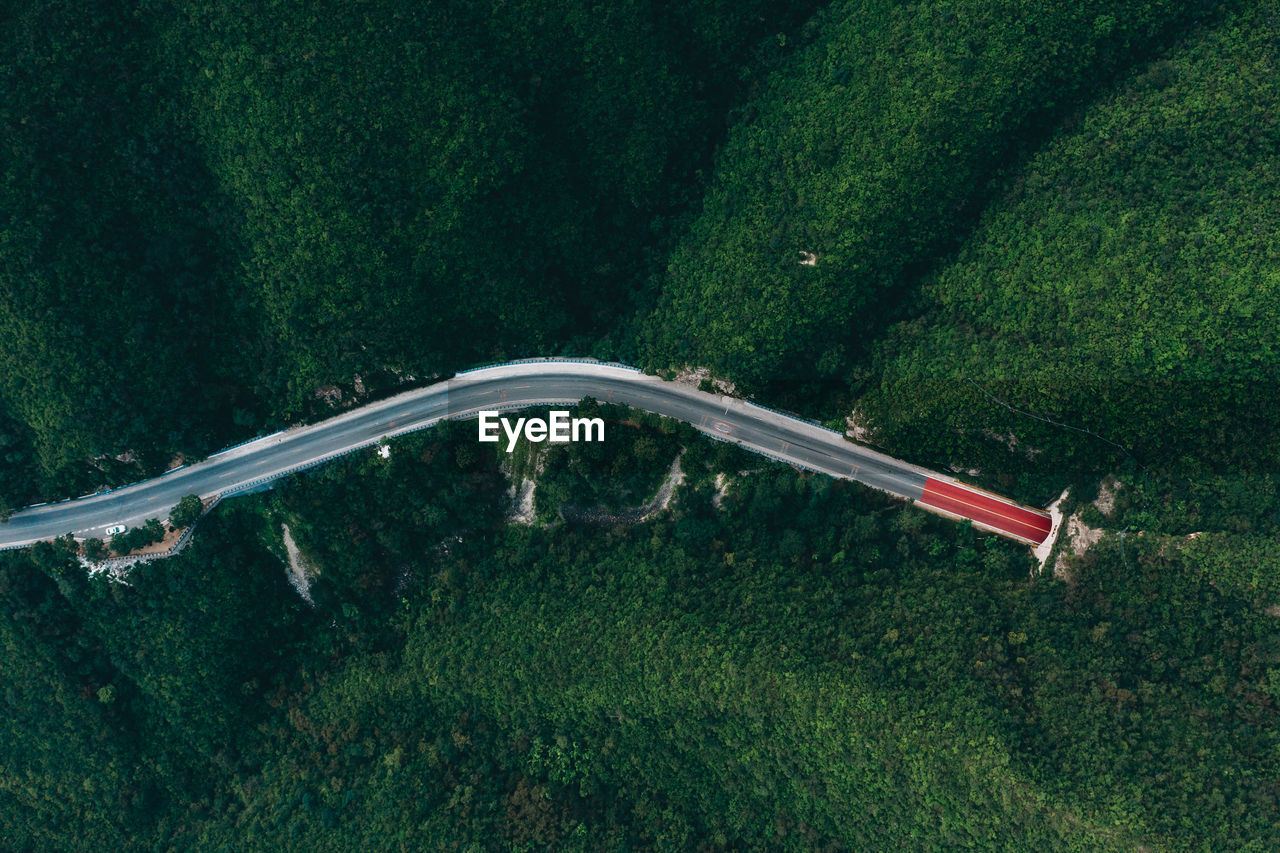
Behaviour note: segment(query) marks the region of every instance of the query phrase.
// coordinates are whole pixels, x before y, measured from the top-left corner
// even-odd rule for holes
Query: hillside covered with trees
[[[0,835],[7,849],[1278,850],[1280,832],[1280,12],[1262,0],[1096,0],[1048,6],[1023,0],[766,0],[264,3],[15,1],[0,12],[0,518],[18,506],[139,479],[231,443],[485,362],[534,355],[596,355],[670,373],[697,366],[759,400],[838,425],[850,415],[874,446],[1042,507],[1059,496],[1076,529],[1041,571],[1025,549],[845,482],[789,470],[652,415],[584,402],[609,421],[607,443],[496,452],[466,424],[445,424],[292,478],[275,491],[221,503],[181,556],[134,568],[124,583],[87,573],[66,541],[0,554]],[[631,519],[677,468],[684,478],[667,509]]]
[[[175,450],[195,455],[324,409],[313,393],[332,383],[380,388],[509,357],[613,346],[662,267],[673,230],[694,204],[730,110],[782,51],[761,38],[805,20],[812,5],[782,2],[648,4],[522,3],[144,4],[39,2],[11,3],[1,18],[4,156],[0,256],[0,444],[6,455],[0,494],[10,506],[161,469]]]
[[[1029,579],[1027,551],[856,487],[795,472],[686,432],[680,435],[687,478],[668,514],[648,523],[614,528],[506,523],[498,452],[477,453],[471,430],[456,425],[397,441],[388,461],[368,451],[262,496],[228,502],[204,523],[191,552],[134,570],[127,586],[92,577],[55,547],[0,555],[5,636],[2,830],[18,849],[98,846],[263,849],[874,849],[963,846],[1025,850],[1266,849],[1275,843],[1279,650],[1273,619],[1246,588],[1211,581],[1203,554],[1153,541],[1091,551],[1071,582]],[[312,571],[309,606],[284,580],[280,525],[288,524]],[[621,431],[627,453],[665,434],[655,426]],[[605,471],[611,460],[580,458],[573,465]]]
[[[989,435],[1013,432],[1047,459],[1119,465],[1127,453],[1162,473],[1176,467],[1184,477],[1255,476],[1274,470],[1280,453],[1280,362],[1275,320],[1280,314],[1280,261],[1275,212],[1280,206],[1280,96],[1272,10],[1258,9],[1188,42],[1180,51],[1148,65],[1078,117],[1028,162],[1007,194],[993,205],[957,257],[926,280],[918,296],[916,317],[896,326],[878,342],[873,386],[859,404],[893,447],[972,462],[995,455]],[[1021,409],[1097,432],[1105,441],[1014,413],[992,403],[983,390]]]

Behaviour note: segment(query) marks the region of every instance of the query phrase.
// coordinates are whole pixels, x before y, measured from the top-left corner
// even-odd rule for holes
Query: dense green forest
[[[872,387],[859,404],[890,446],[943,458],[1008,466],[1009,451],[994,437],[1014,433],[1051,465],[1098,466],[1125,463],[1125,452],[1156,470],[1177,469],[1179,477],[1256,476],[1275,469],[1280,449],[1280,359],[1275,326],[1280,310],[1280,250],[1277,246],[1275,211],[1280,208],[1280,81],[1276,76],[1275,11],[1265,8],[1236,17],[1127,78],[1117,90],[1083,112],[1026,165],[1007,194],[991,207],[957,258],[923,283],[916,315],[879,340]],[[986,397],[983,390],[1019,408],[1097,433],[1100,439],[1012,413]]]
[[[1028,585],[1028,552],[848,484],[798,473],[693,435],[682,436],[686,480],[669,512],[648,523],[614,528],[504,523],[502,459],[459,426],[395,441],[390,460],[367,451],[266,495],[229,502],[204,522],[191,552],[133,570],[127,586],[85,573],[55,546],[0,556],[6,646],[3,833],[15,850],[113,845],[193,849],[730,849],[882,849],[968,846],[983,849],[1270,849],[1276,842],[1280,639],[1253,594],[1208,579],[1204,553],[1143,541],[1091,550],[1069,584],[1045,578]],[[285,581],[280,525],[288,523],[313,572],[310,607]],[[627,451],[664,435],[658,423],[623,433]],[[609,459],[574,462],[603,474]],[[728,477],[717,503],[716,474]]]
[[[532,355],[597,355],[664,371],[700,366],[764,401],[836,423],[852,413],[877,447],[1043,507],[1068,488],[1061,510],[1095,531],[1091,547],[1063,545],[1041,572],[1025,548],[918,511],[852,483],[798,473],[647,413],[584,401],[578,412],[607,418],[606,443],[499,451],[475,441],[474,425],[444,424],[217,507],[181,556],[132,568],[125,582],[86,572],[65,541],[0,555],[0,835],[5,849],[444,850],[750,849],[1273,850],[1280,848],[1280,242],[1280,12],[1262,0],[1100,0],[1047,6],[1012,0],[675,0],[330,3],[17,0],[0,11],[0,194],[0,518],[13,507],[141,478],[224,445],[483,362]],[[650,504],[674,470],[684,478],[667,508],[640,522],[628,512]],[[517,510],[526,483],[536,483],[531,514]]]
[[[11,3],[3,13],[0,122],[6,136],[0,251],[0,443],[6,455],[0,494],[11,505],[160,469],[174,451],[201,454],[274,425],[325,411],[313,392],[329,383],[376,388],[447,373],[475,362],[560,351],[620,350],[620,326],[648,299],[646,287],[660,274],[672,232],[695,205],[728,112],[785,51],[769,38],[805,19],[814,4],[801,2],[525,3],[140,4],[43,2]],[[112,460],[132,451],[138,462]]]
[[[1199,2],[1081,2],[1048,5],[1021,0],[903,3],[852,0],[830,4],[809,25],[813,38],[770,78],[718,156],[716,178],[698,217],[673,253],[655,326],[656,356],[707,365],[754,384],[844,376],[864,344],[893,312],[892,298],[971,230],[971,220],[1046,131],[1113,75],[1157,51],[1209,8]]]

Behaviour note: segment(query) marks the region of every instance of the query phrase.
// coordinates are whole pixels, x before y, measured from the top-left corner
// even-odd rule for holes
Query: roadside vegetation
[[[486,360],[561,353],[617,358],[666,372],[699,366],[766,402],[839,425],[850,411],[879,448],[1041,506],[1070,487],[1063,509],[1096,531],[1094,544],[1037,574],[1027,550],[848,483],[799,473],[657,417],[586,401],[578,412],[607,416],[606,443],[503,452],[475,440],[475,424],[444,423],[216,508],[183,555],[133,569],[125,583],[85,572],[67,539],[0,555],[0,835],[10,849],[747,849],[1280,850],[1280,414],[1280,273],[1275,213],[1280,207],[1280,15],[1265,2],[824,1],[231,4],[23,2],[0,14],[0,128],[0,510],[139,479],[242,438]],[[564,506],[622,510],[648,502],[677,457],[685,478],[667,508],[641,524],[564,522]],[[512,486],[535,481],[536,524],[508,524]],[[300,554],[292,586],[282,561],[284,524]],[[187,498],[170,521],[195,520],[204,508]],[[159,522],[94,549],[124,548]]]
[[[601,418],[605,421],[605,441],[569,445],[542,443],[532,448],[538,457],[540,471],[536,477],[535,504],[543,518],[553,518],[562,506],[568,503],[581,510],[615,511],[642,505],[656,493],[680,450],[695,434],[691,427],[675,420],[621,406],[587,400],[570,410],[572,417]]]
[[[1249,13],[1236,15],[1127,77],[1028,161],[1010,192],[990,208],[955,260],[926,281],[918,297],[916,317],[895,327],[879,341],[871,386],[858,402],[859,411],[878,428],[881,443],[894,452],[965,463],[988,471],[994,485],[1040,503],[1057,492],[1062,470],[1102,472],[1139,463],[1184,496],[1192,483],[1219,481],[1222,501],[1229,484],[1275,474],[1280,448],[1280,362],[1275,320],[1280,314],[1280,265],[1273,212],[1280,207],[1280,91],[1275,78],[1275,10],[1261,6]],[[1097,434],[1089,434],[1009,411],[991,396],[1022,410]],[[1255,485],[1248,500],[1270,502],[1270,490]],[[1010,453],[1009,435],[1021,446]]]
[[[504,525],[505,481],[498,452],[475,443],[469,429],[450,426],[395,441],[390,460],[365,452],[265,494],[222,504],[185,554],[133,570],[127,587],[84,572],[54,546],[0,555],[6,645],[17,652],[0,676],[10,712],[0,738],[9,774],[0,828],[17,847],[52,847],[73,826],[86,843],[195,848],[508,846],[564,849],[730,847],[747,849],[886,848],[912,838],[1008,849],[1266,849],[1276,841],[1274,719],[1280,652],[1266,593],[1210,581],[1202,554],[1135,542],[1097,546],[1068,585],[1045,577],[1029,584],[1027,550],[847,483],[799,473],[701,437],[681,437],[689,479],[668,511],[644,524],[611,528]],[[274,539],[285,516],[310,560],[312,606],[290,586]],[[630,455],[647,437],[638,430],[613,438]],[[720,507],[711,500],[717,474],[730,482]]]
[[[797,383],[816,388],[823,379],[845,382],[905,291],[970,233],[978,213],[1017,173],[1022,158],[1113,76],[1157,54],[1209,8],[1199,2],[1082,2],[1047,5],[1019,0],[904,3],[852,0],[830,3],[802,29],[803,44],[744,107],[722,150],[702,210],[672,254],[659,309],[651,325],[657,362],[705,366],[758,389]]]
[[[809,17],[814,0],[593,4],[580,2],[307,4],[80,3],[34,1],[13,3],[0,20],[0,86],[8,93],[0,113],[8,150],[0,171],[0,455],[0,509],[161,472],[175,450],[195,457],[293,420],[330,411],[316,393],[334,386],[374,393],[486,361],[567,351],[638,354],[624,332],[633,311],[650,302],[674,232],[696,205],[728,112],[786,52],[773,38]]]

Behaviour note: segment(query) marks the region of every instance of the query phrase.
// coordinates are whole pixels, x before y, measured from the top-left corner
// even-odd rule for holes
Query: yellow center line
[[[1047,531],[1042,531],[1041,528],[1024,520],[1016,518],[997,512],[991,508],[968,502],[953,496],[934,491],[931,489],[926,489],[922,498],[932,496],[957,502],[967,507],[983,510],[989,513],[1014,523],[1023,525],[1039,532],[1044,532],[1047,536]]]
[[[1032,544],[1038,544],[1037,541],[1021,534],[1008,530],[995,527],[992,523],[970,518],[964,516],[959,508],[950,509],[932,504],[926,503],[924,505],[928,507],[958,518],[965,518],[976,524],[979,524],[1001,533]],[[930,493],[926,492],[922,497],[922,502]],[[963,505],[965,502],[956,500]]]

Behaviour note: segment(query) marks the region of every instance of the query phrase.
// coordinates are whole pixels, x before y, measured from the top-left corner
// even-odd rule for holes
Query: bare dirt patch
[[[168,556],[170,551],[174,549],[187,528],[176,529],[165,524],[165,535],[161,540],[141,548],[118,554],[112,552],[112,556],[103,559],[104,561],[119,558],[141,557],[161,555]]]
[[[1052,520],[1050,532],[1042,544],[1036,547],[1033,551],[1038,563],[1038,570],[1042,571],[1057,539],[1063,519],[1063,515],[1059,508],[1069,494],[1069,489],[1064,489],[1063,493],[1047,508]]]
[[[872,432],[859,412],[855,408],[846,418],[846,435],[852,438],[856,441],[869,442],[872,440]]]
[[[524,478],[517,486],[514,482],[508,490],[508,496],[511,502],[506,517],[507,522],[524,525],[532,525],[536,519],[534,500],[536,488],[536,482],[529,478]]]
[[[612,512],[602,507],[584,508],[565,505],[560,508],[561,517],[570,522],[618,526],[639,523],[647,520],[668,507],[676,489],[684,482],[685,474],[681,465],[683,450],[672,463],[662,484],[653,498],[646,503],[639,506]]]
[[[1034,448],[1023,444],[1012,431],[1005,434],[1001,434],[989,429],[983,429],[982,434],[988,439],[1002,443],[1012,452],[1019,453],[1029,459],[1033,459],[1044,451],[1039,448]]]
[[[1100,541],[1105,531],[1100,528],[1092,528],[1082,522],[1077,513],[1067,520],[1066,525],[1067,542],[1065,548],[1059,553],[1054,565],[1054,575],[1070,583],[1074,579],[1067,564],[1067,555],[1080,556],[1087,552],[1090,547]]]
[[[1113,476],[1109,475],[1100,483],[1098,496],[1093,503],[1105,516],[1110,517],[1114,509],[1116,493],[1122,484]]]
[[[317,388],[313,395],[314,399],[323,401],[330,406],[336,406],[342,399],[342,390],[335,385],[325,385]]]
[[[714,481],[715,487],[715,492],[711,499],[712,506],[717,509],[722,508],[724,500],[727,495],[727,489],[728,483],[727,476],[722,472],[717,474]]]
[[[718,393],[732,395],[736,395],[736,386],[728,380],[712,378],[709,369],[704,367],[696,368],[687,366],[676,374],[675,381],[698,388],[702,386],[703,381],[709,381],[712,388]]]
[[[173,549],[185,529],[176,529],[165,525],[165,535],[160,541],[120,556],[142,556],[158,554],[166,554]]]
[[[104,573],[110,581],[128,585],[127,576],[133,563],[111,560],[96,562],[91,562],[82,556],[78,560],[90,575]]]
[[[1082,521],[1078,515],[1073,515],[1067,522],[1067,532],[1072,552],[1077,555],[1083,554],[1093,545],[1100,541],[1105,532],[1100,528],[1091,528]]]
[[[304,600],[310,605],[315,606],[309,592],[309,567],[292,537],[287,524],[282,523],[282,537],[288,559],[288,570],[287,575],[290,583]]]
[[[518,462],[509,456],[501,460],[499,468],[510,483],[506,491],[508,503],[505,519],[509,524],[531,525],[536,522],[535,495],[538,477],[546,466],[546,456],[537,452],[537,446],[522,442],[520,450],[521,454],[527,454]]]

